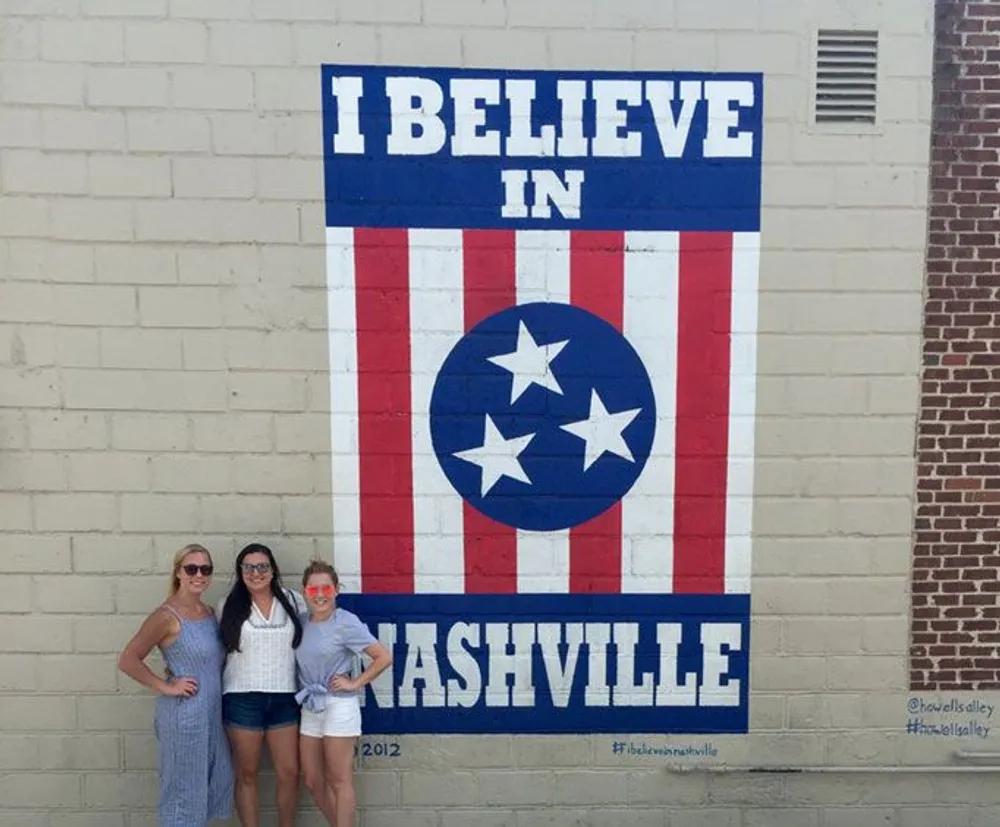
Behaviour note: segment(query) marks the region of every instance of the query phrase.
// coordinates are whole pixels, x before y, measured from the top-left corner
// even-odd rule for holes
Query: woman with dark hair
[[[259,543],[252,543],[242,549],[236,559],[236,580],[218,608],[222,643],[227,654],[223,677],[222,715],[232,749],[236,783],[235,804],[242,827],[259,827],[258,780],[262,747],[266,740],[277,779],[277,800],[279,827],[293,827],[298,797],[298,735],[300,712],[296,698],[296,667],[295,650],[301,641],[303,629],[300,616],[305,610],[304,598],[281,585],[280,572],[271,549]]]

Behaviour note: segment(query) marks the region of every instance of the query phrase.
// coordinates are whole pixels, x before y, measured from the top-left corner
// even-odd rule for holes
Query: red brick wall
[[[935,56],[929,226],[921,404],[918,431],[918,499],[912,585],[911,686],[913,690],[1000,688],[1000,602],[1000,549],[1000,243],[1000,3],[938,0]]]

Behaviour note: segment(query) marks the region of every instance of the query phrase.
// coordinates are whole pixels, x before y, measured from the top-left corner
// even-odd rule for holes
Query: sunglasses
[[[265,574],[271,571],[271,566],[269,562],[249,563],[245,562],[241,564],[241,568],[244,573],[249,574],[255,572],[261,574]]]
[[[335,590],[333,586],[324,584],[325,585],[310,585],[305,587],[305,592],[307,596],[314,598],[321,595],[324,596],[332,596]]]
[[[199,573],[203,576],[207,577],[212,575],[214,568],[211,564],[202,565],[192,564],[186,564],[181,567],[183,570],[189,577],[193,577]]]

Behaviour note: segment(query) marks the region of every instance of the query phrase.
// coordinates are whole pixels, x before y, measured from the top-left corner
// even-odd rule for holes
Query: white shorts
[[[326,696],[326,709],[322,712],[313,712],[305,707],[301,709],[300,735],[313,738],[332,737],[346,737],[361,736],[361,717],[359,699],[355,696],[348,697]]]

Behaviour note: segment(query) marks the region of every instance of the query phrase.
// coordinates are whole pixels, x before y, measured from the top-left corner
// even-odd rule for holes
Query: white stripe
[[[677,359],[679,236],[672,232],[628,232],[625,237],[623,333],[647,367],[656,402],[656,427],[651,453],[638,480],[622,501],[622,593],[671,593],[673,589],[673,540]]]
[[[735,233],[733,239],[730,374],[725,559],[725,593],[750,593],[751,567],[756,381],[759,251],[759,233]]]
[[[517,231],[516,236],[515,269],[517,304],[542,301],[569,303],[570,293],[570,233],[561,231]],[[517,592],[522,593],[567,593],[569,589],[569,530],[545,532],[517,529]]]
[[[414,590],[418,593],[464,593],[464,531],[462,499],[447,479],[433,450],[429,421],[430,404],[435,379],[447,355],[464,332],[462,231],[458,230],[410,230],[409,234],[410,274],[411,390],[414,499]]]
[[[355,283],[354,233],[352,228],[327,227],[326,237],[329,366],[330,370],[331,477],[334,541],[334,563],[345,591],[359,592],[361,583],[359,456],[358,415],[358,388]]]

